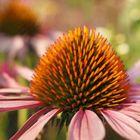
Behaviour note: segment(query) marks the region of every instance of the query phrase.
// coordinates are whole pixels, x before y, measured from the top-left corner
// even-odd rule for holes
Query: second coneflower
[[[138,121],[140,121],[139,115],[140,111],[139,108],[140,104],[139,99],[139,85],[130,85],[131,82],[128,81],[128,77],[125,71],[122,63],[111,46],[100,34],[95,31],[88,31],[87,28],[82,29],[77,27],[75,30],[70,32],[57,40],[47,51],[41,59],[35,70],[33,78],[30,85],[30,89],[27,94],[22,95],[24,96],[16,97],[16,102],[13,97],[7,97],[6,94],[1,95],[0,98],[3,102],[2,107],[0,101],[0,111],[5,111],[24,108],[28,108],[42,106],[43,108],[32,116],[26,123],[11,139],[12,140],[20,139],[21,140],[29,139],[34,140],[38,134],[46,123],[55,115],[61,112],[61,119],[67,124],[69,124],[68,137],[69,140],[102,140],[105,136],[105,131],[104,124],[102,120],[104,118],[118,134],[127,139],[131,139],[140,140],[140,125]],[[10,90],[3,89],[3,93],[10,92]],[[27,92],[24,89],[18,92]],[[16,92],[14,89],[13,92]]]
[[[35,45],[31,45],[32,39],[40,32],[41,24],[38,18],[38,16],[37,14],[31,6],[31,4],[30,2],[28,3],[24,1],[18,0],[8,0],[10,1],[6,1],[4,6],[4,3],[0,5],[0,40],[1,44],[0,48],[0,52],[3,52],[7,54],[6,59],[7,60],[9,59],[10,61],[14,59],[17,56],[21,59],[25,58],[25,55],[27,55],[27,53],[30,49],[32,50],[31,54],[33,52],[34,48]],[[38,53],[36,50],[35,51]]]
[[[38,18],[36,14],[31,7],[24,2],[19,1],[15,0],[13,1],[11,1],[7,2],[6,6],[0,12],[0,32],[7,35],[11,36],[18,35],[30,35],[30,36],[34,35],[39,32],[39,29],[40,25],[38,21]]]

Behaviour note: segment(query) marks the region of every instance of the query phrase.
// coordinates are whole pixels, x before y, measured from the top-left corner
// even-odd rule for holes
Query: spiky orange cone
[[[66,107],[70,108],[74,110],[78,110],[81,108],[86,109],[97,110],[101,110],[115,107],[121,104],[127,97],[127,92],[129,87],[127,77],[122,63],[119,58],[111,47],[111,45],[99,34],[94,31],[88,32],[87,27],[82,31],[79,27],[72,32],[69,32],[68,36],[64,35],[54,44],[50,47],[41,59],[35,71],[34,77],[31,83],[31,92],[33,96],[49,105],[53,105],[59,107],[66,108]]]

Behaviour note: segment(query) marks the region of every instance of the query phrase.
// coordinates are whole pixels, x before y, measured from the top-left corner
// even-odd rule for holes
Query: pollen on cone
[[[94,110],[100,110],[108,108],[113,108],[119,106],[127,97],[127,92],[129,89],[129,85],[128,78],[123,65],[116,53],[111,46],[103,36],[98,33],[94,30],[89,31],[85,26],[84,29],[78,28],[65,34],[49,47],[45,54],[41,58],[39,63],[36,68],[34,74],[30,87],[31,93],[37,100],[40,100],[50,106],[56,106],[66,108],[64,107],[69,107],[73,109],[78,109],[82,108]]]

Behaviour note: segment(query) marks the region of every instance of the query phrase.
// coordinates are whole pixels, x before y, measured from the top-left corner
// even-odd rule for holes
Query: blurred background
[[[92,29],[97,28],[95,29],[105,36],[112,45],[124,63],[127,69],[131,68],[135,62],[139,59],[140,55],[140,0],[58,0],[0,0],[0,74],[5,73],[11,77],[15,79],[23,85],[28,85],[29,83],[21,77],[16,75],[13,65],[17,64],[27,66],[32,69],[34,68],[38,61],[40,56],[44,53],[45,49],[63,33],[76,27],[81,27],[85,25]],[[15,111],[8,113],[0,113],[0,140],[8,140],[10,136],[16,132],[18,128],[22,126],[25,121],[34,111],[22,110],[20,111]],[[63,128],[61,132],[57,136],[56,133],[57,129],[54,125],[52,128],[51,122],[44,128],[48,131],[46,133],[42,132],[38,138],[38,139],[53,140],[66,140],[66,128]],[[116,134],[115,134],[107,125],[107,135],[106,140],[123,140]],[[0,88],[5,86],[0,83]]]

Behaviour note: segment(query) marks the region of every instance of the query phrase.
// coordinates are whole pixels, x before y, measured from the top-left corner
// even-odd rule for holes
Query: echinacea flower
[[[0,52],[3,52],[8,54],[8,58],[11,60],[17,56],[21,59],[25,59],[24,58],[28,51],[29,52],[35,52],[40,57],[44,51],[52,42],[56,40],[56,38],[62,33],[58,31],[53,31],[42,27],[41,22],[37,13],[36,13],[31,1],[19,0],[7,0],[9,1],[5,1],[1,2],[0,0],[0,41],[1,43],[0,48]]]
[[[0,42],[1,40],[0,52],[5,52],[9,54],[9,59],[16,57],[14,56],[18,56],[22,59],[25,55],[27,51],[28,45],[32,37],[39,33],[40,29],[40,25],[37,14],[35,12],[31,7],[30,4],[24,1],[16,0],[9,1],[5,2],[4,6],[0,9]],[[3,5],[3,4],[4,3],[0,4]]]
[[[8,35],[35,35],[39,30],[39,24],[37,15],[35,13],[29,5],[25,2],[15,0],[13,1],[9,1],[1,11],[0,29],[0,33],[1,32]]]
[[[130,81],[124,68],[124,66],[119,57],[105,38],[95,31],[89,30],[85,27],[84,29],[78,28],[65,34],[52,45],[42,57],[34,72],[34,75],[31,81],[29,89],[1,89],[0,92],[2,95],[0,98],[0,111],[8,111],[26,108],[43,107],[39,111],[33,114],[25,124],[10,140],[25,140],[27,139],[34,140],[47,122],[54,116],[61,112],[61,119],[67,124],[69,124],[68,135],[68,140],[102,140],[105,136],[104,120],[106,120],[109,124],[118,134],[127,139],[136,140],[140,140],[140,115],[139,117],[140,109],[140,93],[139,95],[140,90],[139,85],[135,85]],[[9,91],[13,93],[13,96],[8,96]]]

